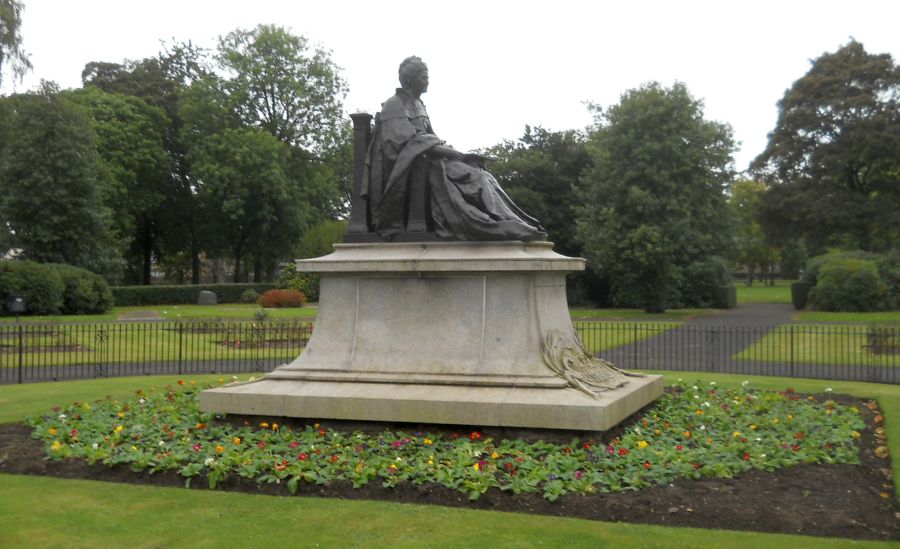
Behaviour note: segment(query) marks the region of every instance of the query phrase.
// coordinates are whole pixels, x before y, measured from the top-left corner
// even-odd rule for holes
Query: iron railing
[[[113,321],[94,323],[0,323],[0,383],[11,383],[133,375],[269,371],[298,357],[312,334],[313,324],[307,321],[154,321],[134,322]],[[866,326],[787,324],[776,326],[736,326],[665,322],[620,322],[580,321],[573,323],[587,349],[625,369],[679,370],[896,383],[900,383],[900,326]]]
[[[212,373],[254,371],[269,371],[298,357],[312,333],[312,323],[305,321],[204,321],[182,322],[154,321],[132,322],[113,321],[82,323],[0,324],[0,383],[12,383],[130,375]]]

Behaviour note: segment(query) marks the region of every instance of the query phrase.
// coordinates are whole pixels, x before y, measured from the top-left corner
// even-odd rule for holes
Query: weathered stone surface
[[[337,245],[332,255],[298,262],[299,269],[321,274],[320,304],[314,333],[302,356],[254,383],[205,391],[201,398],[202,409],[238,414],[588,430],[606,430],[663,393],[660,377],[632,378],[585,355],[574,335],[565,297],[565,272],[583,269],[583,261],[554,254],[551,243],[503,242],[499,243],[406,243]],[[546,347],[549,340],[568,342],[572,352],[554,352],[561,361],[548,365]],[[608,389],[590,384],[590,379],[612,379]],[[591,375],[594,368],[603,376]]]
[[[199,292],[198,297],[198,305],[217,305],[217,297],[215,293],[211,291],[204,290]]]

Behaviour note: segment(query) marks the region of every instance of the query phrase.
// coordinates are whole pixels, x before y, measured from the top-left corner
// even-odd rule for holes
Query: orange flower
[[[219,454],[223,453],[225,449],[222,445],[216,445],[215,450],[216,453]]]

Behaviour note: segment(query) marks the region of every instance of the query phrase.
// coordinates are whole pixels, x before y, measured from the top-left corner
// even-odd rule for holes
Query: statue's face
[[[427,91],[429,80],[429,75],[427,67],[423,66],[420,70],[414,73],[410,79],[409,86],[412,91],[419,93],[423,93]]]

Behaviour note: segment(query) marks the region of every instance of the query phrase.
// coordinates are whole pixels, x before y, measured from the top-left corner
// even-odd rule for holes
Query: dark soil
[[[890,476],[890,460],[875,457],[876,440],[874,418],[878,412],[868,410],[862,402],[854,401],[865,415],[868,426],[861,439],[861,465],[802,465],[774,472],[752,471],[731,479],[706,478],[698,480],[686,479],[640,491],[608,494],[566,495],[553,503],[537,494],[514,494],[492,489],[475,501],[469,501],[466,495],[435,485],[402,484],[394,488],[383,488],[377,481],[355,490],[349,482],[333,482],[323,485],[300,484],[298,496],[378,500],[409,503],[431,504],[581,518],[594,520],[782,533],[857,539],[900,540],[900,509]],[[41,443],[31,438],[29,428],[21,424],[0,425],[0,473],[22,474],[107,481],[160,486],[184,486],[186,480],[175,472],[151,474],[133,472],[127,467],[90,466],[82,460],[45,461]],[[289,496],[286,486],[275,484],[262,485],[233,476],[219,484],[219,489],[277,496]],[[204,490],[207,485],[205,478],[195,478],[190,487]],[[830,394],[832,400],[850,400]]]

